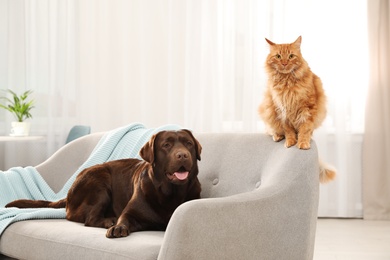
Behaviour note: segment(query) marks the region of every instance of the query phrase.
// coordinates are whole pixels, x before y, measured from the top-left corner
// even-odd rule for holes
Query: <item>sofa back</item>
[[[284,142],[275,143],[271,136],[259,133],[209,133],[195,134],[195,135],[201,144],[203,148],[199,165],[199,177],[202,187],[201,197],[205,198],[224,197],[242,193],[254,191],[261,187],[264,188],[275,183],[288,185],[303,172],[307,172],[305,160],[318,161],[317,154],[317,149],[313,141],[311,150],[301,150],[296,147],[284,148]],[[319,171],[314,170],[314,174]],[[315,176],[314,180],[319,176]]]
[[[201,198],[223,197],[253,191],[276,182],[291,182],[291,179],[305,169],[300,169],[300,165],[305,166],[302,160],[318,160],[316,146],[312,142],[312,149],[305,151],[295,147],[285,148],[283,142],[275,143],[270,136],[258,133],[193,133],[202,146],[201,160],[199,164],[199,173],[198,177],[202,186]],[[55,192],[59,191],[70,177],[88,157],[104,133],[94,133],[71,142],[60,149],[46,161],[36,167]],[[290,165],[292,160],[294,167],[288,166],[286,171],[286,163]],[[280,174],[280,169],[287,172]]]

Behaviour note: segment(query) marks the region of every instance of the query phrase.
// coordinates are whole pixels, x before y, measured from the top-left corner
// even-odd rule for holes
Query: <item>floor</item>
[[[315,245],[314,260],[390,260],[390,221],[369,221],[358,219],[319,219],[317,223],[316,241]]]

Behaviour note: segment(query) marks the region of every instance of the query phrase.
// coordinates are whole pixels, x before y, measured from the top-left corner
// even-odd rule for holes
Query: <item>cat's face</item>
[[[298,68],[302,63],[302,58],[300,50],[301,40],[301,35],[295,42],[288,44],[277,44],[267,39],[266,40],[270,46],[270,52],[268,56],[266,61],[266,65],[270,68],[279,72],[280,73],[286,74],[290,73]]]

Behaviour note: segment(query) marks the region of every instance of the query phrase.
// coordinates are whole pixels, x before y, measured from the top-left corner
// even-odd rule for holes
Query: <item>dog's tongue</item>
[[[175,172],[174,175],[175,175],[177,179],[181,180],[185,180],[188,176],[189,172]]]

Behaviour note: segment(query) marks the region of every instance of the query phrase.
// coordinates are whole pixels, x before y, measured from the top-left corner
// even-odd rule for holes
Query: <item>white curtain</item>
[[[376,0],[374,1],[368,1],[369,34],[370,56],[370,80],[366,111],[367,116],[365,126],[363,162],[363,192],[364,218],[373,220],[390,220],[390,163],[389,159],[390,145],[389,131],[390,127],[390,0]]]
[[[268,50],[264,37],[279,43],[294,41],[301,34],[303,38],[302,51],[312,70],[322,78],[328,98],[328,118],[322,127],[316,131],[315,136],[322,158],[336,167],[339,174],[336,181],[321,188],[320,216],[362,217],[361,188],[361,147],[364,117],[364,100],[367,83],[367,64],[366,5],[365,0],[326,1],[304,0],[293,1],[221,0],[67,0],[0,0],[0,88],[10,88],[20,91],[33,88],[37,106],[33,111],[32,134],[47,136],[47,157],[62,145],[67,133],[73,124],[86,124],[91,126],[93,132],[104,131],[136,121],[152,127],[174,122],[197,132],[261,132],[265,129],[256,112],[265,86],[264,63]],[[4,111],[0,111],[0,133],[6,136],[11,117]]]

